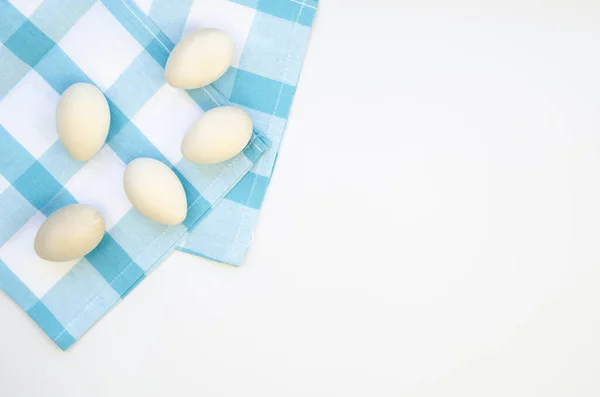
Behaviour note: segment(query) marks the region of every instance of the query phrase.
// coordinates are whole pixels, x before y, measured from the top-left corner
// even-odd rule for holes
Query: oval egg
[[[253,123],[247,112],[239,108],[228,106],[224,106],[209,110],[196,121],[185,135],[181,149],[183,156],[190,161],[202,164],[210,164],[222,162],[232,158],[243,150],[252,137]]]
[[[50,261],[59,262],[68,261],[85,256],[99,244],[103,237],[105,230],[104,218],[100,212],[91,206],[79,204],[73,204],[62,208],[51,214],[41,226],[36,235],[34,242],[34,250],[40,258]]]
[[[183,222],[187,215],[187,200],[183,186],[174,172],[165,164],[157,160],[149,158],[138,158],[129,163],[124,174],[124,189],[129,200],[136,209],[144,216],[159,223],[167,225],[175,225]]]
[[[56,117],[56,125],[59,138],[69,155],[78,161],[87,161],[97,153],[106,141],[110,125],[110,111],[106,98],[100,90],[93,85],[85,83],[77,83],[70,86],[62,95],[57,106]]]
[[[218,29],[208,28],[195,31],[186,36],[175,46],[168,59],[165,69],[165,78],[170,85],[177,88],[190,89],[203,87],[219,79],[231,65],[233,58],[235,46],[228,34]]]

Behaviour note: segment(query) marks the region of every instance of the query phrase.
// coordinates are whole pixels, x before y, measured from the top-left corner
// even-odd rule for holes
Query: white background
[[[67,352],[61,352],[11,300],[0,294],[0,396],[98,396],[450,396],[471,397],[600,396],[600,2],[594,0],[422,0],[322,0],[281,155],[247,261],[239,270],[177,252]]]

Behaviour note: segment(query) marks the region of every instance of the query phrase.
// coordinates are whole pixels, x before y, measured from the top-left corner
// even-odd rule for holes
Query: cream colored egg
[[[241,152],[251,139],[253,128],[253,122],[247,112],[239,108],[228,106],[223,106],[207,111],[194,123],[185,136],[181,148],[183,156],[190,161],[202,164],[210,164],[222,162],[232,158]]]
[[[187,215],[187,199],[182,184],[174,172],[165,164],[157,160],[149,158],[139,158],[129,163],[124,174],[124,189],[129,200],[136,209],[144,216],[159,223],[167,225],[175,225],[183,222]]]
[[[231,65],[233,58],[235,46],[228,34],[218,29],[207,28],[195,31],[186,36],[175,46],[168,59],[165,70],[165,78],[170,85],[177,88],[190,89],[202,87],[212,83],[221,77]]]
[[[56,125],[59,138],[69,155],[77,160],[86,161],[93,157],[105,143],[110,125],[110,111],[106,98],[100,90],[93,85],[85,83],[77,83],[70,86],[62,95],[57,106],[56,119]]]
[[[73,260],[84,256],[96,248],[102,239],[105,231],[105,223],[102,214],[92,206],[77,204],[73,204],[62,208],[51,214],[40,227],[34,241],[34,250],[40,258],[50,261],[60,262]]]

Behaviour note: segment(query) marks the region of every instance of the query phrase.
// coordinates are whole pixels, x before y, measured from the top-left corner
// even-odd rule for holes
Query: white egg
[[[51,261],[60,262],[73,260],[84,256],[95,249],[102,239],[105,231],[105,223],[102,214],[92,206],[77,204],[72,204],[58,210],[50,215],[41,226],[36,235],[34,242],[34,250],[40,258]]]
[[[231,65],[234,53],[235,46],[228,34],[218,29],[208,28],[195,31],[186,36],[175,46],[168,59],[165,70],[165,78],[170,85],[177,88],[190,89],[202,87],[212,83],[220,78],[228,69]]]
[[[106,98],[100,90],[93,85],[85,83],[77,83],[70,86],[62,95],[57,106],[56,119],[57,132],[60,140],[71,157],[77,160],[86,161],[95,155],[105,143],[110,125],[110,111]]]
[[[222,162],[232,158],[242,151],[251,139],[253,128],[253,122],[247,112],[239,108],[228,106],[224,106],[209,110],[196,121],[185,135],[181,149],[183,156],[190,161],[202,164],[210,164]]]
[[[136,209],[144,216],[159,223],[167,225],[175,225],[183,222],[187,215],[187,200],[183,186],[175,173],[165,164],[157,160],[149,158],[139,158],[129,163],[124,174],[124,189],[129,200]]]

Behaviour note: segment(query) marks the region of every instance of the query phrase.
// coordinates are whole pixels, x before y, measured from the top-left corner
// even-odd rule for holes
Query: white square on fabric
[[[34,243],[35,237],[39,228],[46,219],[42,213],[37,212],[29,221],[0,248],[0,258],[23,283],[39,298],[40,298],[56,284],[75,264],[77,260],[65,262],[48,262],[38,257],[34,250]]]
[[[87,13],[80,18],[76,24],[72,27],[58,44],[63,50],[92,80],[103,91],[107,90],[140,53],[144,49],[113,16],[101,3],[96,3]]]
[[[187,131],[194,122],[203,112],[184,90],[176,89],[165,83],[135,116],[132,121],[150,141],[171,163],[176,164],[182,158],[181,149],[181,143]]]
[[[79,203],[84,204],[91,205],[98,209],[104,216],[106,229],[110,230],[132,207],[126,196],[123,185],[123,176],[126,166],[108,145],[106,145],[90,160],[69,180],[65,186],[68,190]]]
[[[19,1],[13,1],[11,4],[21,12],[25,17],[29,18],[38,7],[43,1],[44,0],[21,0]]]
[[[56,107],[60,97],[52,87],[35,71],[31,70],[6,96],[0,103],[0,124],[28,151],[37,159],[59,138],[56,131]]]
[[[194,1],[184,28],[183,36],[195,30],[202,28],[216,28],[227,32],[231,37],[235,44],[236,48],[232,64],[233,68],[238,66],[243,51],[256,13],[255,9],[232,2],[220,0],[201,0]]]

